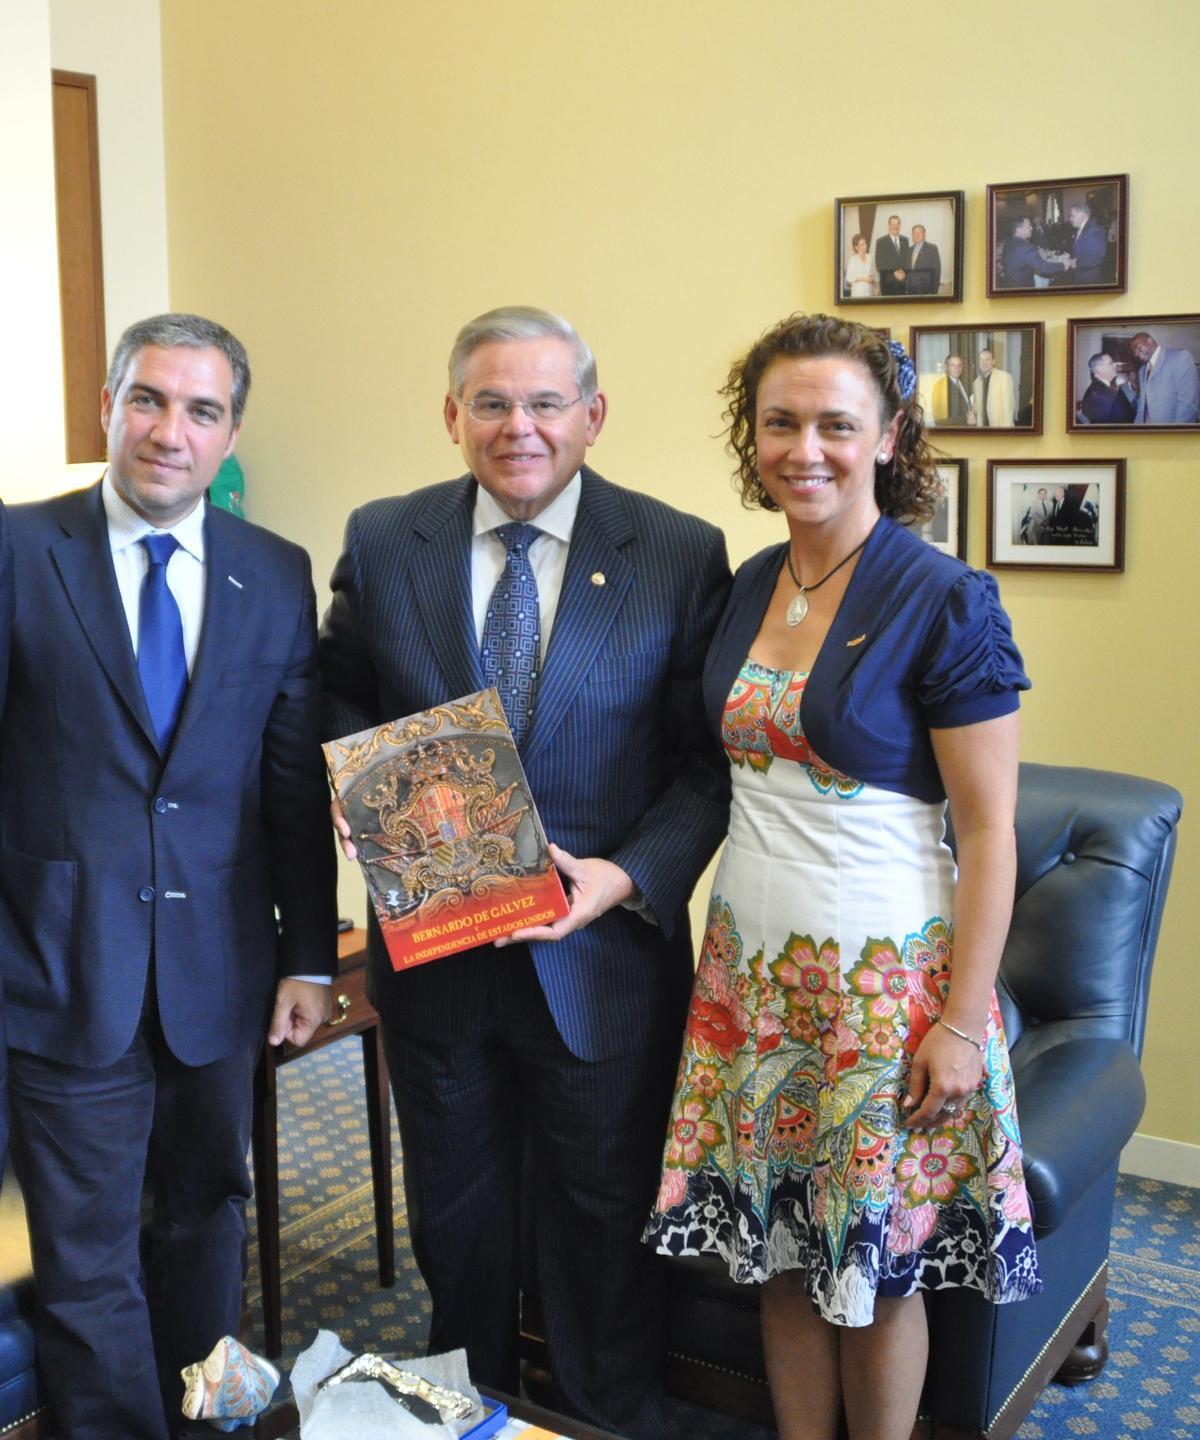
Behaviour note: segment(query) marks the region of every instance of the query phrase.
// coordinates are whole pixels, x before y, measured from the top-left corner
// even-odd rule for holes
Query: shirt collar
[[[152,533],[171,533],[181,547],[203,565],[205,558],[205,544],[204,531],[205,505],[203,500],[185,517],[174,526],[164,527],[160,530],[134,511],[117,491],[107,470],[101,488],[102,501],[106,516],[111,549],[114,555],[139,542],[145,536]]]
[[[565,488],[532,522],[540,531],[565,543],[570,543],[581,497],[581,473],[577,472]],[[478,536],[493,531],[512,520],[491,494],[482,487],[477,485],[473,522],[473,535]]]

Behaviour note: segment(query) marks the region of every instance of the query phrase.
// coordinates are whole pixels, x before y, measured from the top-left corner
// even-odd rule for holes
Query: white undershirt
[[[205,569],[204,504],[199,502],[189,514],[173,526],[158,529],[134,511],[119,494],[107,472],[102,483],[102,495],[114,568],[135,657],[138,651],[140,598],[143,582],[149,567],[149,558],[140,539],[149,534],[172,534],[179,545],[166,566],[167,584],[178,605],[182,622],[185,657],[190,678],[199,642],[205,598]]]

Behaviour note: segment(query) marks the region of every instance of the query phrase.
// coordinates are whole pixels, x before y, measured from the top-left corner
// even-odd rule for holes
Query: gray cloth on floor
[[[354,1358],[333,1332],[319,1330],[313,1343],[297,1357],[291,1373],[291,1383],[300,1419],[300,1440],[380,1440],[398,1440],[402,1436],[419,1440],[456,1440],[459,1432],[456,1425],[423,1423],[408,1411],[377,1381],[352,1382],[319,1391],[319,1383]],[[478,1392],[470,1385],[465,1349],[441,1355],[395,1362],[425,1379],[467,1395],[480,1404]]]

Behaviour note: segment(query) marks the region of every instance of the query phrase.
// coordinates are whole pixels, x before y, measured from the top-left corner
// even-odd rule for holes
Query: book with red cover
[[[325,758],[335,794],[343,807],[367,882],[371,902],[394,968],[402,970],[486,943],[523,927],[549,924],[569,911],[497,692],[488,689],[324,745]]]

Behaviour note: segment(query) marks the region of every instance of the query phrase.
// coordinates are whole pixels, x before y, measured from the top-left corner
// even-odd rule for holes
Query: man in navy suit
[[[1091,216],[1090,206],[1083,201],[1069,207],[1069,219],[1076,232],[1072,244],[1070,272],[1061,278],[1058,283],[1077,286],[1103,284],[1108,241],[1104,230]]]
[[[240,1327],[252,1074],[264,1038],[302,1043],[325,1017],[336,948],[335,868],[320,750],[315,605],[307,555],[297,546],[204,504],[205,491],[238,435],[250,377],[244,349],[224,328],[194,315],[163,315],[131,327],[118,343],[101,403],[110,464],[98,486],[10,510],[17,596],[0,752],[0,960],[8,1004],[13,1155],[27,1203],[34,1268],[39,1362],[61,1440],[160,1440],[186,1433],[179,1371]],[[152,1197],[150,1224],[142,1234],[143,1185]]]
[[[901,217],[892,214],[887,220],[887,232],[877,239],[875,247],[875,266],[879,279],[881,295],[903,295],[906,290],[906,281],[911,251],[909,239],[901,233]]]
[[[941,263],[937,246],[926,240],[926,227],[915,223],[912,227],[912,238],[907,275],[907,293],[937,295],[940,285]]]
[[[329,735],[344,735],[483,688],[488,613],[511,571],[532,571],[540,632],[534,642],[531,719],[522,700],[520,754],[572,904],[564,921],[396,974],[371,923],[368,993],[382,1017],[404,1151],[406,1193],[416,1258],[434,1300],[430,1350],[466,1346],[473,1379],[513,1392],[518,1386],[518,1307],[523,1229],[542,1302],[549,1358],[563,1407],[586,1420],[633,1436],[661,1436],[662,1290],[657,1260],[638,1242],[655,1190],[692,976],[687,898],[727,826],[727,765],[705,723],[700,695],[701,665],[730,583],[723,538],[714,527],[638,492],[615,487],[582,463],[607,415],[590,350],[567,322],[538,309],[490,311],[461,330],[452,354],[443,418],[470,471],[463,478],[369,504],[351,515],[321,640]]]
[[[1002,254],[1003,289],[1024,289],[1037,287],[1037,278],[1043,279],[1047,287],[1054,277],[1068,275],[1069,260],[1047,259],[1032,241],[1033,225],[1030,216],[1025,216],[1013,222],[1012,236],[1004,242]]]
[[[1127,383],[1120,380],[1115,363],[1109,354],[1097,353],[1089,358],[1090,383],[1079,402],[1079,417],[1091,424],[1128,424],[1134,422],[1137,398]]]

